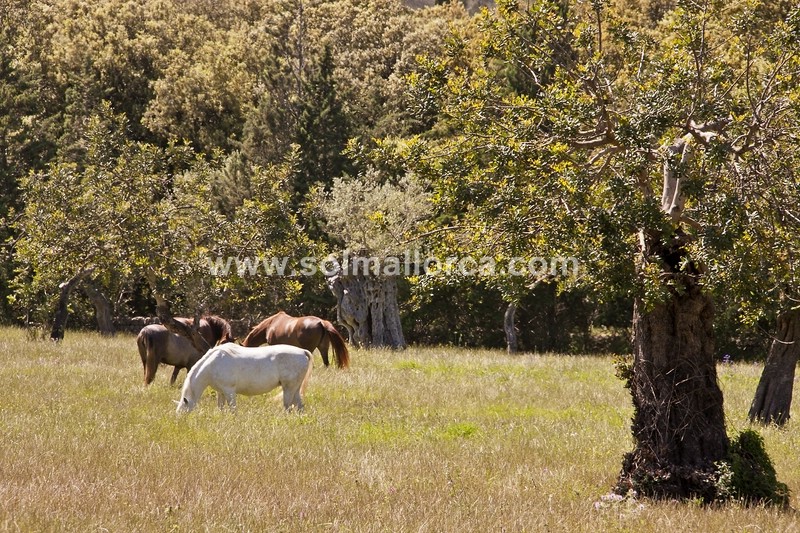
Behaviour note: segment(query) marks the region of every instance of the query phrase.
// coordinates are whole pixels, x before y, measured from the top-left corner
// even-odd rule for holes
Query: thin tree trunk
[[[99,333],[104,336],[113,336],[115,332],[113,321],[112,303],[101,291],[99,291],[91,281],[85,281],[83,285],[84,292],[92,303],[95,309],[96,319]]]
[[[711,502],[717,495],[716,477],[717,463],[726,457],[729,442],[726,432],[723,408],[723,396],[717,381],[713,328],[714,309],[710,298],[697,282],[698,273],[679,272],[680,258],[686,254],[682,243],[676,240],[671,247],[650,252],[647,256],[664,258],[664,277],[673,283],[666,301],[650,308],[641,300],[635,301],[633,322],[634,336],[634,353],[633,372],[629,382],[634,406],[632,429],[635,449],[626,455],[616,490],[623,494],[634,491],[643,496],[668,499],[701,498]]]
[[[69,297],[77,284],[85,277],[90,274],[91,270],[83,270],[67,281],[60,284],[59,287],[60,291],[50,336],[50,340],[59,341],[63,340],[69,313],[68,308]]]
[[[510,354],[516,354],[518,351],[518,343],[515,322],[515,316],[517,309],[517,304],[511,301],[508,305],[504,314],[504,328],[507,345],[507,352]]]
[[[776,335],[774,339],[749,412],[749,421],[764,424],[784,425],[789,419],[796,365],[800,351],[800,311],[789,311],[778,318]]]
[[[147,280],[156,301],[156,312],[161,324],[168,330],[184,337],[188,339],[199,353],[206,353],[211,347],[201,335],[198,330],[199,322],[197,312],[192,327],[175,319],[172,314],[169,302],[165,297],[158,289],[158,281],[154,272],[150,271],[147,274]]]

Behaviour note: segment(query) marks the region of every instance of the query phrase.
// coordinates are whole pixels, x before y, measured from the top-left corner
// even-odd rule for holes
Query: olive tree
[[[430,214],[430,197],[413,175],[404,175],[392,180],[373,166],[356,178],[346,177],[335,179],[331,192],[318,191],[317,205],[327,224],[326,231],[343,245],[335,255],[337,267],[327,271],[328,285],[337,299],[338,321],[348,328],[351,342],[366,346],[388,346],[397,348],[406,346],[401,324],[396,281],[411,267],[408,263],[410,246],[420,224]]]
[[[709,501],[718,497],[719,464],[726,460],[730,445],[716,372],[713,289],[719,278],[710,272],[732,244],[745,236],[734,212],[731,226],[719,209],[726,201],[735,205],[744,162],[779,146],[794,151],[793,136],[775,125],[789,123],[796,104],[796,25],[793,18],[770,25],[771,35],[761,40],[754,24],[742,24],[743,17],[759,18],[744,5],[729,5],[714,1],[678,2],[667,10],[653,35],[614,17],[604,2],[534,1],[521,8],[515,2],[502,1],[495,13],[481,18],[480,62],[463,57],[466,44],[432,66],[424,80],[431,98],[439,102],[441,126],[454,134],[420,141],[424,148],[408,159],[415,169],[432,181],[438,206],[459,212],[474,212],[490,227],[506,232],[538,254],[575,256],[581,260],[582,274],[576,281],[594,290],[601,297],[621,293],[633,296],[633,363],[625,372],[635,409],[632,427],[635,449],[625,456],[616,490],[658,497],[699,497]],[[759,38],[759,47],[741,45]],[[509,89],[508,71],[517,79]]]

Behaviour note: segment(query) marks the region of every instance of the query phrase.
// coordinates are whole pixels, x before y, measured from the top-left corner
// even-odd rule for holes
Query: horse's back
[[[221,389],[232,390],[245,395],[262,394],[279,386],[285,381],[293,381],[299,376],[304,376],[310,362],[310,353],[302,348],[286,345],[273,345],[257,347],[245,347],[230,343],[218,346],[203,357],[200,364],[206,367],[209,374],[211,386]]]
[[[255,347],[244,347],[230,342],[216,347],[215,351],[222,364],[233,364],[241,366],[262,365],[281,365],[296,361],[303,363],[310,357],[310,352],[303,348],[287,344],[278,344]]]
[[[311,352],[318,347],[324,335],[324,329],[322,323],[322,319],[313,316],[293,317],[284,314],[280,319],[273,322],[269,335],[269,343],[273,345],[280,344],[286,344],[302,348]]]
[[[143,327],[137,338],[141,352],[143,346],[150,345],[153,351],[158,354],[162,363],[174,365],[178,364],[182,365],[186,365],[197,361],[201,355],[190,341],[184,337],[171,332],[161,325],[157,324],[153,324]]]

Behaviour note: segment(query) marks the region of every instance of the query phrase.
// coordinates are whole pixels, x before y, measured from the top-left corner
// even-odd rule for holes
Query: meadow
[[[356,532],[589,531],[800,531],[797,512],[800,483],[800,429],[794,419],[786,427],[761,429],[779,476],[792,489],[791,509],[748,508],[735,504],[711,507],[688,503],[606,499],[617,477],[623,454],[632,448],[629,426],[632,411],[629,393],[615,376],[611,356],[577,357],[534,354],[511,357],[502,352],[441,347],[412,347],[403,351],[353,350],[350,370],[324,369],[317,353],[304,414],[285,413],[272,395],[239,399],[237,413],[219,412],[211,391],[207,391],[196,412],[178,417],[173,408],[180,389],[168,386],[169,370],[162,366],[153,385],[145,388],[134,336],[124,334],[108,339],[88,333],[69,332],[61,344],[29,340],[21,329],[0,329],[0,374],[4,391],[0,405],[0,531],[352,531]],[[748,427],[746,415],[762,366],[737,362],[719,367],[730,434]]]

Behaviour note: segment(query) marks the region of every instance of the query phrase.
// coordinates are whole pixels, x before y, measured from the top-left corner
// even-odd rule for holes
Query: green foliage
[[[0,12],[0,239],[9,243],[0,280],[13,277],[10,256],[24,225],[8,226],[33,189],[40,189],[43,204],[64,205],[47,223],[65,219],[64,232],[80,235],[93,229],[90,223],[68,220],[98,211],[97,220],[125,207],[102,207],[89,196],[110,175],[114,194],[136,196],[122,175],[151,186],[162,214],[177,215],[165,226],[134,213],[146,235],[168,228],[168,252],[184,254],[163,276],[199,270],[187,266],[215,249],[209,242],[233,233],[237,214],[282,227],[261,250],[308,250],[308,237],[329,244],[342,236],[325,234],[310,210],[298,213],[315,183],[369,183],[374,168],[393,186],[409,171],[430,200],[427,222],[405,226],[400,242],[431,231],[432,238],[419,244],[437,255],[490,256],[502,266],[513,256],[577,256],[583,268],[578,279],[561,280],[559,291],[582,285],[601,303],[639,295],[654,303],[664,298],[657,257],[645,257],[647,268],[637,266],[640,227],[671,234],[673,227],[659,206],[663,148],[687,133],[688,124],[720,121],[720,134],[709,142],[694,136],[695,158],[682,166],[689,215],[703,227],[692,231],[692,258],[706,267],[705,287],[719,292],[719,304],[748,327],[765,322],[796,298],[794,285],[798,154],[796,149],[798,12],[786,2],[685,3],[656,0],[626,0],[619,2],[497,2],[497,10],[471,17],[459,2],[414,10],[395,0],[165,2],[160,0],[6,1]],[[72,266],[91,263],[114,291],[130,292],[134,269],[97,261],[115,246],[89,239],[87,250],[70,252]],[[19,281],[47,299],[69,268],[52,275],[34,274],[22,249]],[[500,291],[508,301],[524,297],[538,280],[498,276],[480,290]],[[175,237],[178,226],[196,227],[216,223],[220,232],[209,240]],[[94,116],[125,115],[118,132],[96,126]],[[55,191],[47,175],[85,189],[80,195]],[[258,288],[287,303],[279,294],[296,294],[297,278],[283,289]],[[280,220],[302,225],[308,236],[295,240]],[[274,184],[259,199],[252,183],[255,175]],[[248,200],[264,202],[261,218],[241,210]],[[394,231],[374,208],[373,230]],[[342,151],[349,136],[360,140],[363,149]],[[392,138],[379,144],[380,156],[361,157],[376,145],[375,138]],[[186,202],[185,207],[169,211],[160,200]],[[293,191],[291,210],[282,205],[286,191]],[[207,196],[191,199],[191,187]]]
[[[301,155],[300,166],[293,190],[298,205],[308,193],[313,184],[320,183],[327,187],[331,186],[334,178],[346,172],[350,166],[344,153],[348,138],[348,120],[343,111],[334,77],[334,60],[331,49],[328,44],[323,50],[318,68],[309,82],[300,106],[300,117],[297,134],[297,142]]]
[[[789,501],[790,493],[786,484],[777,481],[776,473],[772,462],[766,451],[763,437],[754,430],[744,430],[732,441],[727,460],[718,465],[719,477],[717,484],[719,492],[718,500],[722,501],[730,499],[738,500],[751,505],[768,504],[786,507]]]
[[[626,388],[630,389],[633,376],[633,369],[634,367],[633,358],[629,356],[615,356],[613,362],[615,370],[615,375],[618,379],[622,380]]]
[[[178,308],[193,314],[195,309],[213,307],[220,312],[237,308],[237,314],[262,314],[258,307],[268,303],[269,308],[297,294],[297,280],[266,274],[246,280],[247,272],[215,277],[210,274],[209,261],[230,257],[297,257],[308,254],[308,244],[289,209],[286,182],[292,166],[264,169],[238,169],[247,175],[248,197],[213,199],[214,185],[230,171],[230,163],[198,157],[188,146],[171,145],[164,149],[126,139],[126,119],[105,106],[102,113],[92,118],[85,138],[86,155],[81,167],[74,163],[51,164],[46,171],[28,176],[22,183],[26,206],[16,227],[22,236],[15,246],[19,272],[15,281],[15,302],[22,313],[43,312],[45,320],[59,284],[86,271],[112,294],[136,284],[141,279],[156,280],[151,289],[169,297]],[[225,203],[227,213],[214,208]]]
[[[503,314],[508,304],[493,282],[483,277],[424,275],[409,279],[409,296],[402,308],[404,332],[409,342],[424,345],[447,345],[471,347],[481,346],[499,348],[506,346],[503,328]],[[559,292],[554,284],[542,284],[529,291],[519,299],[516,315],[516,326],[520,351],[534,352],[585,353],[598,349],[590,329],[596,312],[596,305],[580,291]],[[627,342],[622,349],[627,350]]]
[[[343,243],[346,249],[354,253],[370,256],[387,257],[391,255],[400,255],[411,249],[410,245],[420,223],[428,218],[430,211],[430,199],[422,184],[412,175],[402,176],[397,182],[388,180],[377,169],[371,168],[356,178],[335,178],[330,194],[318,189],[316,203],[327,224],[326,229],[331,236]]]
[[[724,304],[732,306],[749,325],[775,314],[793,299],[794,244],[797,233],[791,206],[797,203],[796,169],[797,79],[797,41],[791,41],[793,16],[787,7],[771,9],[758,2],[727,5],[716,3],[629,2],[616,5],[538,1],[522,6],[515,2],[499,2],[496,12],[486,12],[479,20],[480,36],[451,49],[468,50],[477,39],[480,62],[464,62],[445,55],[425,59],[423,72],[414,78],[416,92],[438,115],[437,136],[426,136],[408,164],[432,184],[437,220],[453,228],[452,235],[436,235],[437,249],[478,256],[573,256],[581,259],[581,277],[563,284],[586,286],[602,301],[640,296],[651,307],[681,288],[681,279],[663,275],[666,267],[688,274],[701,264],[704,289],[717,290]],[[688,220],[676,222],[665,215],[658,196],[666,169],[680,176]],[[664,257],[677,231],[688,233],[690,255],[670,266]],[[501,277],[496,281],[510,296],[524,291],[531,279],[519,286]],[[691,156],[665,156],[679,138]]]

